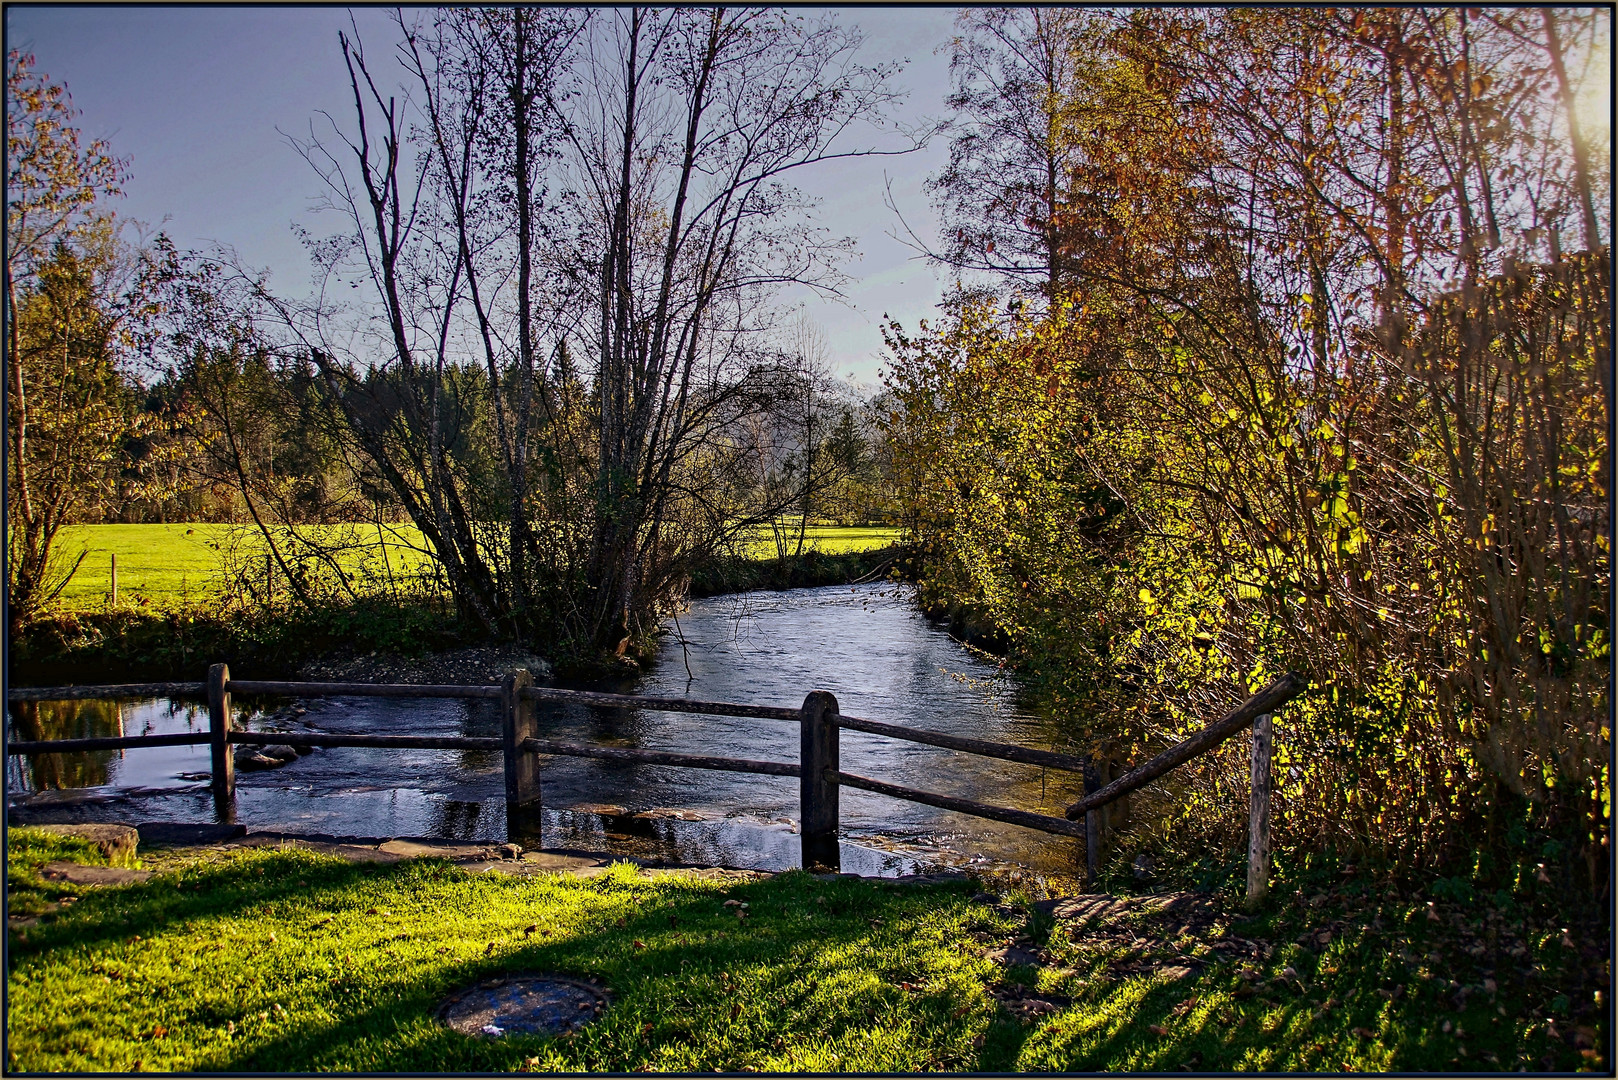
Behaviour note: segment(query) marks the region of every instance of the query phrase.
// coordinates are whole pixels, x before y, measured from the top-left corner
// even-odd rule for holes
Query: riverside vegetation
[[[1319,866],[1277,882],[1299,901],[1250,917],[1198,900],[1198,916],[1138,906],[1088,927],[1016,886],[909,884],[788,872],[736,884],[617,864],[600,877],[474,875],[438,859],[372,865],[301,851],[146,852],[147,882],[90,889],[45,879],[40,869],[54,860],[101,862],[100,852],[81,841],[14,828],[7,838],[11,909],[44,917],[10,936],[8,1068],[35,1071],[669,1071],[1176,1070],[1360,1071],[1598,1067],[1602,1001],[1587,975],[1601,926],[1564,928],[1550,896],[1479,905],[1456,897],[1426,903],[1348,868]],[[433,1015],[444,996],[484,975],[529,969],[601,980],[613,1000],[599,1019],[573,1036],[475,1039],[439,1026]],[[1004,965],[982,954],[1004,942],[1038,955],[1038,963]]]

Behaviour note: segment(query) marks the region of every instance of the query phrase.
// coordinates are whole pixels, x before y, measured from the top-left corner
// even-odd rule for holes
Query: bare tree
[[[340,42],[352,92],[352,120],[296,144],[327,184],[328,205],[346,221],[338,236],[310,244],[326,273],[323,294],[303,305],[257,290],[290,348],[318,366],[348,442],[389,487],[441,566],[462,613],[486,629],[523,635],[551,625],[582,648],[623,652],[676,594],[694,559],[779,508],[740,505],[730,466],[746,452],[739,423],[776,402],[770,299],[788,283],[834,291],[848,242],[812,225],[809,202],[787,182],[794,171],[832,158],[913,150],[917,140],[884,127],[894,66],[859,64],[860,33],[835,21],[761,10],[627,9],[586,15],[563,9],[456,9],[398,25],[407,93],[385,91],[384,66],[347,33]],[[359,303],[339,304],[340,284],[364,291]]]

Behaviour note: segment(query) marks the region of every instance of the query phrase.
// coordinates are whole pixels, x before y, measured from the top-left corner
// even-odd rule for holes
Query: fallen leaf
[[[1356,1027],[1352,1029],[1354,1034],[1366,1039],[1374,1039],[1376,1036],[1375,1032],[1363,1027]]]
[[[645,942],[636,938],[633,942],[633,948],[642,949],[646,947]]]
[[[162,1025],[156,1025],[152,1031],[150,1037],[154,1039],[160,1039],[165,1038],[168,1033],[168,1029]]]
[[[529,936],[538,930],[539,928],[537,924],[531,924],[524,928],[523,933],[525,936]]]
[[[733,907],[740,906],[742,902],[735,899],[729,899],[724,902],[724,907]]]
[[[741,1004],[738,1002],[733,1004],[731,1011],[731,1018],[734,1022],[739,1016],[741,1011]]]
[[[1153,1024],[1149,1025],[1149,1029],[1154,1035],[1165,1036],[1169,1033],[1166,1027],[1159,1025]]]
[[[951,1013],[951,1020],[959,1020],[971,1011],[972,1007],[970,1003],[962,1005]]]

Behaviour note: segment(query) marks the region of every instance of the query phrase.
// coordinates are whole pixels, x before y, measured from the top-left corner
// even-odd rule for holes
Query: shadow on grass
[[[302,942],[312,953],[264,992],[286,995],[305,1016],[251,1048],[200,1047],[182,1067],[234,1071],[341,1069],[369,1071],[509,1070],[538,1055],[563,1068],[624,1070],[670,1051],[682,1064],[735,1065],[755,1052],[782,1052],[788,1042],[853,1039],[876,1022],[886,1002],[871,987],[845,1000],[828,1000],[826,957],[859,956],[859,965],[897,983],[906,963],[903,944],[871,921],[900,923],[964,901],[948,888],[923,891],[858,882],[822,882],[799,872],[722,890],[755,910],[746,921],[736,918],[712,883],[601,877],[525,902],[521,890],[546,879],[477,879],[445,861],[415,860],[393,864],[349,864],[290,852],[256,854],[115,890],[93,891],[67,916],[15,945],[14,966],[69,948],[88,969],[87,955],[128,943],[134,933],[152,939],[196,931],[192,923],[270,916],[299,923],[316,914],[376,914],[376,904],[393,903],[406,923],[344,925],[349,938]],[[526,971],[595,978],[608,986],[614,1002],[600,1020],[572,1037],[467,1038],[436,1023],[437,1006],[448,993],[490,975]],[[423,953],[395,964],[378,954],[402,925],[410,928],[421,951],[437,940],[455,942],[462,956],[435,962]],[[247,1018],[219,998],[185,1003],[182,1023],[215,1028]],[[549,941],[516,939],[503,922],[530,917],[570,925],[565,938]],[[258,969],[233,940],[218,977],[222,984],[247,986]],[[963,1028],[942,998],[916,1016],[919,1030]],[[323,979],[320,962],[347,947],[353,951],[334,978]],[[493,937],[483,957],[465,957],[467,934]]]

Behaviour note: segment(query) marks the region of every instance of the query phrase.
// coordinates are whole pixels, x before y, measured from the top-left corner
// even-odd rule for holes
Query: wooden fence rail
[[[519,832],[536,826],[541,800],[541,756],[562,756],[799,778],[800,784],[800,832],[802,865],[838,869],[839,789],[843,786],[1059,835],[1084,838],[1094,873],[1096,810],[1217,746],[1247,726],[1254,728],[1248,889],[1250,900],[1262,896],[1268,882],[1271,715],[1305,688],[1302,678],[1289,674],[1277,679],[1217,722],[1069,806],[1061,818],[898,786],[840,770],[840,732],[844,728],[966,753],[1082,773],[1090,762],[1086,758],[841,715],[834,695],[823,691],[810,692],[800,709],[535,687],[527,671],[512,672],[498,685],[327,683],[232,679],[225,664],[215,664],[206,681],[7,689],[8,701],[25,702],[167,696],[208,698],[210,723],[207,733],[6,742],[8,755],[210,744],[213,766],[211,784],[223,818],[234,817],[234,745],[500,751],[504,761],[508,829]],[[797,764],[629,748],[574,745],[538,737],[533,706],[538,701],[779,720],[800,724],[800,752]],[[501,737],[251,732],[232,727],[231,695],[258,695],[497,699],[502,717]]]

